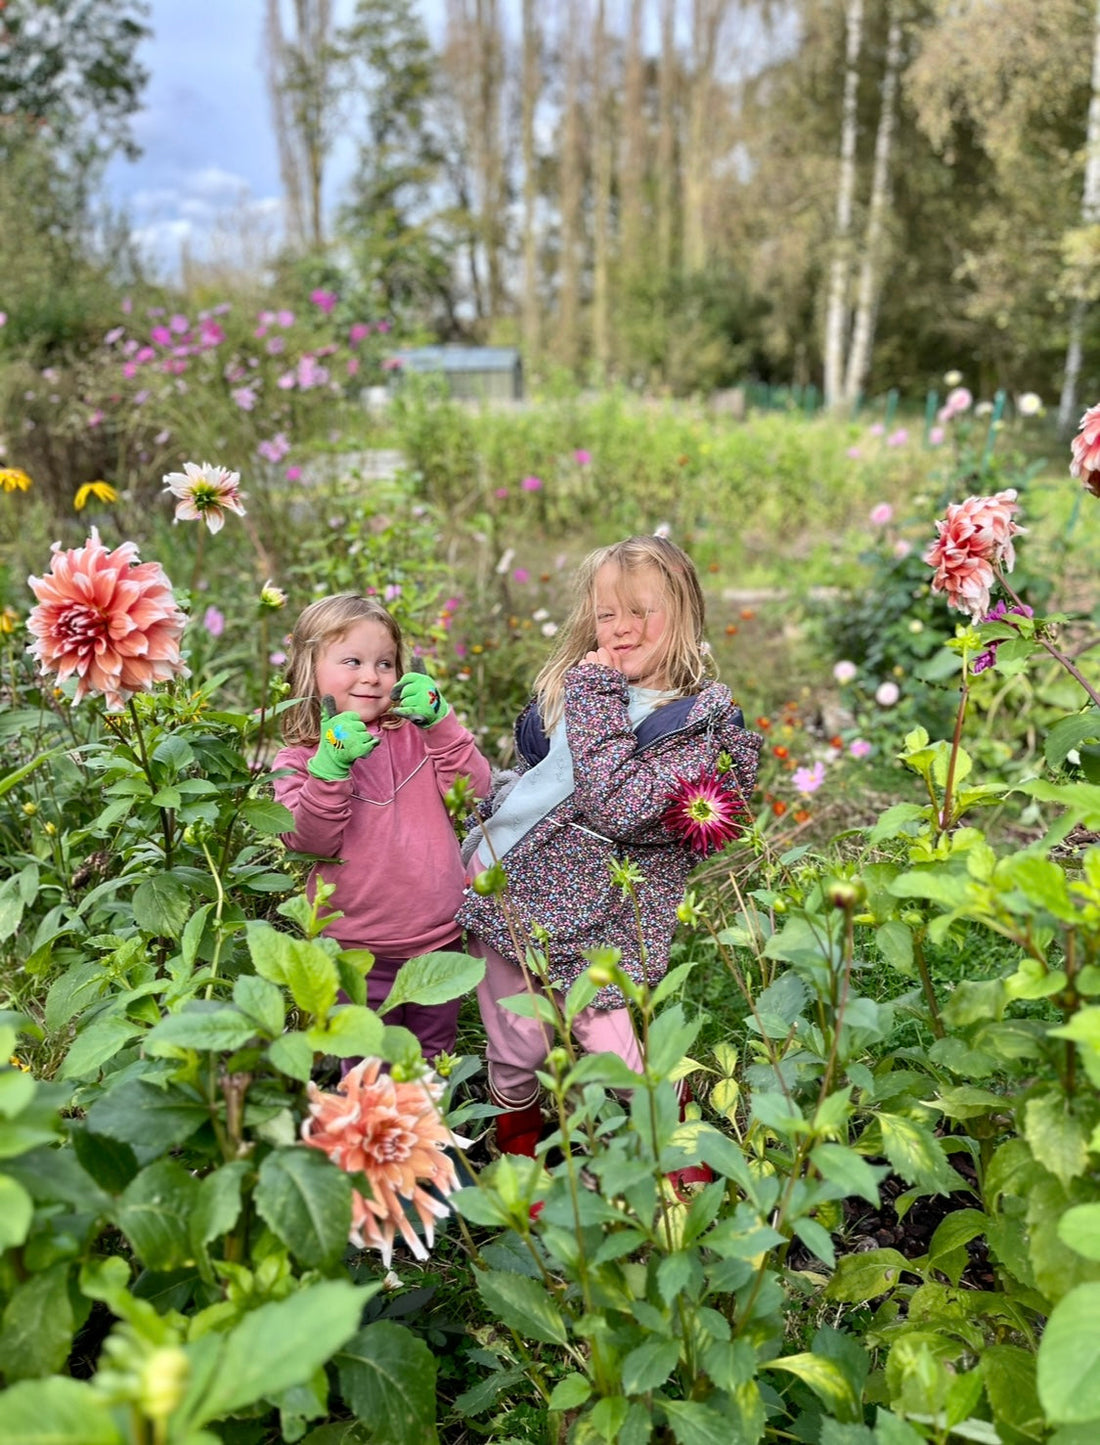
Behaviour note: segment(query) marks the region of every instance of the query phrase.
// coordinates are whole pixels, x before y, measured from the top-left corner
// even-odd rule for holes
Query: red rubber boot
[[[498,1115],[495,1122],[496,1143],[501,1153],[515,1154],[533,1158],[543,1127],[542,1113],[537,1101],[521,1109],[511,1109]]]
[[[704,1162],[669,1172],[667,1177],[677,1198],[684,1202],[689,1202],[694,1193],[714,1180],[713,1170]],[[681,1123],[685,1122],[688,1105],[695,1101],[690,1087],[686,1081],[681,1081],[678,1087],[680,1103],[679,1119]]]

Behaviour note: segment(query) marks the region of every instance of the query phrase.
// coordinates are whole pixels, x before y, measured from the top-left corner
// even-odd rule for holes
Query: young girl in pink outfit
[[[633,980],[654,986],[667,971],[669,948],[687,876],[699,858],[668,819],[679,788],[699,778],[710,779],[729,818],[743,812],[753,788],[762,737],[744,729],[742,714],[725,686],[715,681],[704,633],[704,598],[693,563],[676,544],[656,536],[638,536],[591,553],[578,572],[576,605],[515,729],[519,779],[483,824],[483,836],[467,871],[470,878],[499,859],[507,876],[507,908],[524,936],[542,939],[551,981],[564,992],[588,966],[584,951],[606,944],[619,948],[622,968]],[[522,967],[500,897],[468,888],[458,919],[471,932],[468,947],[486,958],[486,975],[477,993],[486,1031],[490,1095],[503,1112],[497,1118],[497,1142],[507,1152],[533,1154],[542,1124],[537,1076],[552,1041],[544,1025],[501,1008],[500,1000],[539,987]],[[615,1052],[637,1073],[643,1064],[621,990],[609,984],[572,1025],[576,1040],[589,1052]],[[627,857],[641,875],[634,903],[614,881],[609,864]]]
[[[287,675],[296,703],[283,717],[284,748],[275,757],[275,797],[293,813],[296,826],[282,837],[289,848],[318,856],[312,875],[336,886],[328,906],[343,913],[325,930],[345,948],[368,948],[376,958],[367,980],[367,1004],[376,1009],[388,994],[399,969],[410,958],[434,951],[462,948],[455,916],[462,897],[464,871],[457,839],[442,799],[461,774],[470,778],[475,795],[489,792],[489,766],[429,676],[406,671],[401,631],[395,619],[373,599],[342,593],[307,605],[292,633]],[[406,1005],[385,1015],[387,1023],[404,1025],[416,1035],[427,1059],[454,1049],[460,1000],[432,1006]]]

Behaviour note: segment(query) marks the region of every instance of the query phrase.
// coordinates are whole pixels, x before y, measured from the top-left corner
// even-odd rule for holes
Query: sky
[[[197,257],[231,247],[232,234],[278,235],[280,228],[280,185],[277,153],[264,72],[263,29],[266,0],[152,0],[148,22],[154,33],[139,49],[140,59],[150,74],[142,110],[132,118],[132,134],[144,153],[136,163],[115,157],[107,172],[107,192],[113,207],[127,210],[136,242],[164,275],[175,273],[184,242]],[[333,161],[334,176],[348,169],[349,159],[336,154]],[[337,18],[350,7],[350,0],[336,0]]]

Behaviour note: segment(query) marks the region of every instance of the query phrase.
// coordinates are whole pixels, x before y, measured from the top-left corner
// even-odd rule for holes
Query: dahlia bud
[[[182,1399],[190,1371],[190,1363],[184,1351],[179,1346],[157,1349],[143,1364],[140,1379],[140,1404],[144,1413],[154,1421],[165,1421],[174,1411]]]
[[[32,817],[36,815],[38,811],[38,807],[36,803],[29,801],[22,804],[22,811],[25,816]]]
[[[480,896],[489,896],[503,892],[507,885],[506,873],[500,863],[494,863],[491,867],[475,875],[471,882],[471,886],[476,894]]]
[[[831,906],[851,913],[866,897],[866,889],[861,879],[834,879],[826,887],[826,897]]]
[[[259,603],[261,611],[274,611],[285,607],[287,600],[286,594],[282,589],[277,587],[269,580],[261,590]]]

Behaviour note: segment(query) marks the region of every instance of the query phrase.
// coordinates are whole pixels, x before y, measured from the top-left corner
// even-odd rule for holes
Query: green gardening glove
[[[335,712],[335,700],[327,693],[321,700],[321,734],[316,753],[307,762],[307,770],[314,776],[325,781],[342,781],[346,779],[354,762],[370,753],[380,740],[368,731],[364,722],[354,711]]]
[[[395,704],[391,709],[392,713],[408,719],[416,725],[422,727],[430,727],[448,715],[451,710],[436,682],[425,673],[418,670],[406,672],[390,693]]]

